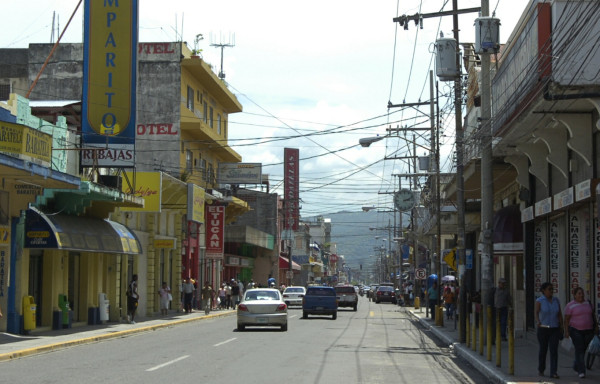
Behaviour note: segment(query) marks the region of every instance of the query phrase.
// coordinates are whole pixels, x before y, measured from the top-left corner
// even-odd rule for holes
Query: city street
[[[390,304],[376,304],[360,297],[358,312],[341,308],[335,321],[328,317],[311,316],[307,319],[302,319],[300,308],[289,309],[289,331],[283,333],[277,328],[250,328],[243,332],[236,331],[236,318],[234,314],[228,316],[187,323],[161,329],[2,362],[3,380],[22,383],[73,383],[78,382],[98,383],[130,381],[152,383],[183,381],[191,379],[206,383],[240,382],[249,383],[329,383],[333,382],[354,383],[412,382],[479,383],[486,380],[469,365],[454,356],[446,345],[439,343],[400,307]]]

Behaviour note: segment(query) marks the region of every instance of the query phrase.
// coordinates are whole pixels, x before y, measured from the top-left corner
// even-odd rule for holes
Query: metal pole
[[[492,285],[494,266],[491,260],[493,250],[492,246],[493,204],[492,150],[490,117],[491,113],[490,58],[489,54],[482,54],[481,57],[481,124],[482,139],[481,170],[481,222],[482,248],[480,257],[481,279],[481,296],[482,304],[487,300],[489,291]],[[489,0],[482,0],[482,16],[489,16]],[[487,317],[485,321],[491,321]],[[499,343],[500,339],[495,341]]]

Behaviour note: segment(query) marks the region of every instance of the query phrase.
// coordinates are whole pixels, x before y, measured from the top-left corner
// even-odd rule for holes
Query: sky
[[[242,156],[243,163],[263,163],[263,174],[268,174],[271,192],[282,193],[283,153],[285,147],[298,148],[300,153],[300,182],[301,216],[308,217],[342,211],[360,211],[365,205],[382,210],[392,208],[392,193],[401,188],[419,188],[420,184],[410,186],[408,178],[393,175],[415,173],[406,159],[385,159],[413,155],[412,137],[414,133],[417,156],[429,155],[429,133],[408,131],[405,139],[387,138],[364,148],[357,144],[360,138],[384,136],[388,127],[429,128],[429,108],[388,108],[388,102],[395,104],[429,101],[429,70],[435,71],[434,42],[442,31],[447,38],[453,35],[452,16],[424,18],[422,30],[411,22],[406,30],[392,20],[395,16],[433,13],[452,10],[452,0],[312,0],[296,1],[274,0],[168,0],[139,0],[139,42],[187,41],[189,47],[202,49],[202,56],[219,74],[222,54],[226,84],[243,106],[243,112],[229,115],[229,145]],[[80,0],[2,0],[0,48],[25,48],[30,43],[51,43],[53,12],[56,16],[54,42],[65,27]],[[450,83],[440,82],[441,138],[441,172],[450,172],[454,140],[454,118],[451,99],[444,96],[452,94]],[[527,3],[522,0],[489,0],[489,7],[501,21],[500,39],[503,44],[512,32]],[[459,16],[459,41],[474,42],[476,12]],[[64,34],[61,42],[82,42],[83,4]],[[479,0],[458,0],[458,8],[464,9],[482,6]],[[196,44],[195,39],[200,33],[205,38]],[[212,44],[231,45],[222,50]]]

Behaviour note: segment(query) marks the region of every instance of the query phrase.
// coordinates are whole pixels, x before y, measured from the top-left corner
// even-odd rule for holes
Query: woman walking
[[[592,339],[594,335],[594,316],[592,307],[590,302],[586,301],[583,289],[578,287],[573,290],[574,300],[568,303],[565,308],[565,320],[564,318],[565,329],[564,338],[571,338],[575,351],[575,358],[573,368],[579,375],[579,378],[585,378],[586,374],[586,369],[584,361],[585,352],[589,343]]]
[[[535,303],[535,318],[537,326],[537,336],[539,344],[538,367],[538,371],[540,376],[544,375],[546,364],[546,357],[548,349],[550,350],[550,377],[558,379],[557,369],[558,361],[558,346],[562,328],[562,315],[559,299],[553,296],[553,287],[550,282],[546,282],[541,285],[541,290],[542,296],[537,299]]]

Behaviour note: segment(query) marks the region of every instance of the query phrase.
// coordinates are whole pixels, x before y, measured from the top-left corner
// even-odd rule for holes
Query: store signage
[[[535,203],[535,215],[536,217],[544,215],[550,213],[552,209],[552,197],[549,197],[545,199]]]
[[[299,225],[299,150],[292,148],[284,148],[284,198],[285,216],[284,229],[296,231]]]
[[[220,163],[218,166],[218,171],[217,180],[219,184],[261,184],[262,170],[262,163]]]
[[[554,195],[554,209],[557,210],[565,208],[570,205],[572,205],[574,201],[573,189],[574,188],[570,187],[569,188],[559,193]]]
[[[24,158],[31,161],[37,161],[42,165],[49,166],[52,159],[52,135],[43,132],[23,125],[8,122],[0,121],[0,152],[4,152]]]
[[[534,213],[533,206],[531,206],[526,208],[521,211],[521,221],[522,223],[530,221],[534,219]]]
[[[575,198],[577,202],[584,200],[591,197],[591,180],[587,180],[585,181],[580,183],[576,185],[575,186]]]
[[[136,102],[138,19],[138,0],[108,0],[102,1],[86,0],[84,7],[84,46],[82,124],[82,142],[84,147],[81,156],[81,166],[116,167],[133,167],[136,127]]]
[[[201,187],[191,183],[188,183],[187,188],[187,216],[188,220],[200,224],[204,223],[205,213],[205,190]]]
[[[224,249],[224,233],[225,211],[225,205],[207,205],[206,210],[206,257],[213,259],[223,257]]]

